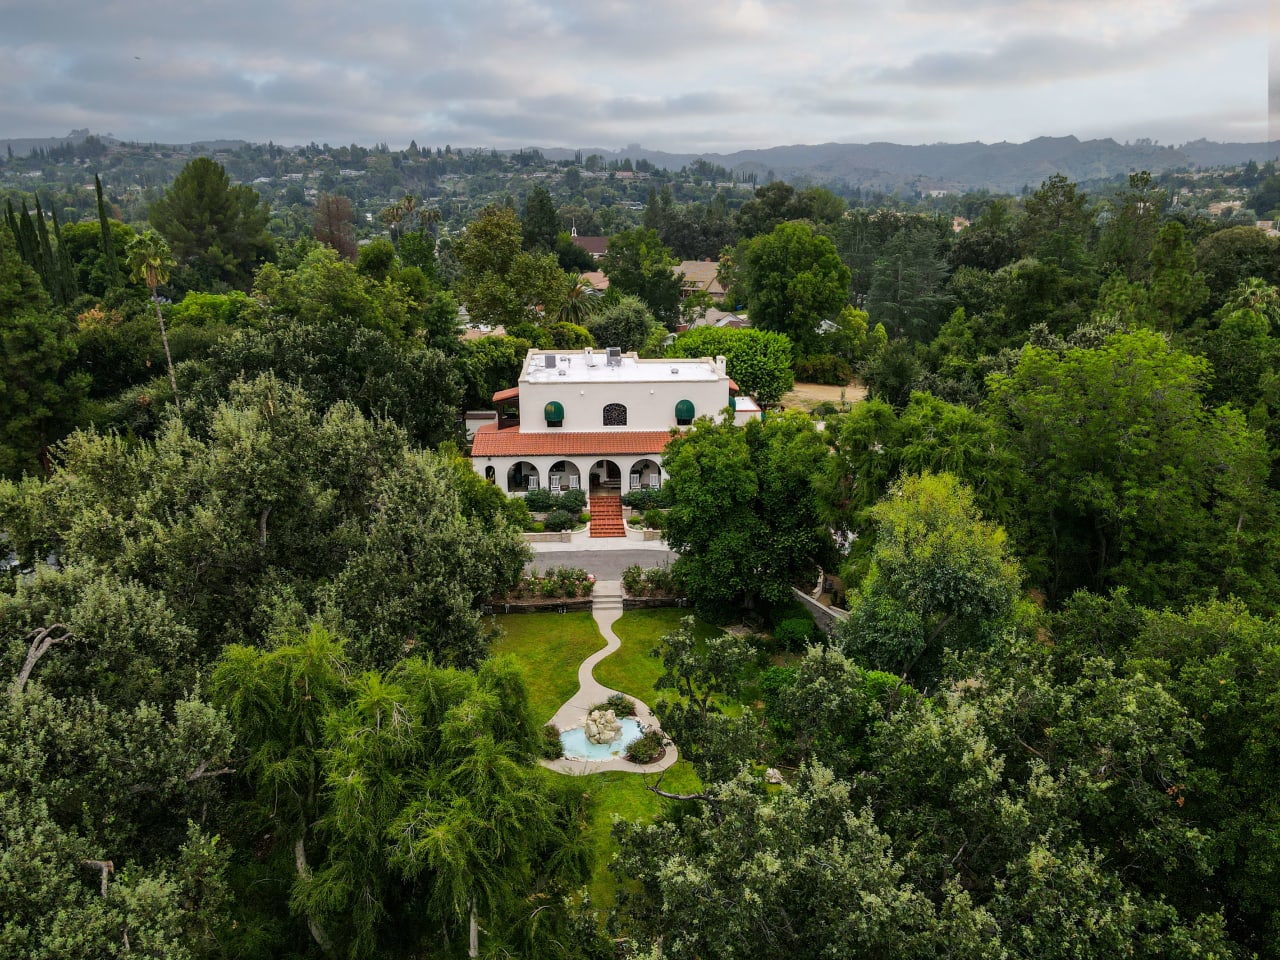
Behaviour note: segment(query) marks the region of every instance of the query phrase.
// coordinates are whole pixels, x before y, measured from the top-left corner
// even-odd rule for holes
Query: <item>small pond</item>
[[[570,759],[594,761],[604,761],[624,756],[628,746],[643,734],[641,726],[633,717],[618,718],[622,728],[620,736],[611,743],[599,745],[588,740],[582,727],[562,731],[561,736],[565,758]]]

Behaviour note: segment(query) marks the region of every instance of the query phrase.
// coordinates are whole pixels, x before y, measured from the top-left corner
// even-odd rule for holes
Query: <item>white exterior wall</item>
[[[662,484],[669,478],[662,466],[662,454],[652,454],[640,455],[629,454],[608,456],[577,456],[573,457],[553,456],[509,457],[473,457],[471,461],[475,472],[483,479],[486,475],[486,467],[493,467],[495,472],[494,484],[503,492],[507,492],[507,478],[509,470],[517,463],[522,461],[533,465],[538,473],[540,488],[548,489],[551,466],[563,461],[575,464],[582,479],[581,488],[584,492],[589,492],[591,470],[600,459],[609,460],[618,465],[622,476],[621,493],[628,492],[630,474],[636,466],[646,461],[658,465]],[[649,479],[646,471],[643,481],[647,484]],[[567,483],[562,486],[562,490],[568,490]]]
[[[584,363],[582,352],[561,351],[556,355],[572,357],[569,374],[562,378],[553,373],[549,383],[529,379],[530,364],[541,364],[543,353],[530,352],[519,383],[520,429],[522,433],[616,430],[641,431],[666,430],[676,425],[675,404],[685,398],[694,404],[695,416],[717,416],[729,403],[729,379],[713,360],[691,361],[635,361],[634,355],[628,355],[635,365],[619,372],[618,377],[609,377],[601,371],[598,378],[586,379],[577,376],[575,366]],[[627,407],[626,427],[604,427],[603,408],[608,403],[621,403]],[[548,401],[558,401],[564,408],[563,426],[556,428],[547,428],[544,411]],[[603,368],[605,361],[604,354],[598,351],[593,359]],[[670,374],[674,366],[681,374]]]

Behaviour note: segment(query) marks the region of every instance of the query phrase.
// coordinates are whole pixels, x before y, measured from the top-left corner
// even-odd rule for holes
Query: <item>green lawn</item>
[[[657,776],[614,771],[586,777],[584,786],[594,800],[588,833],[595,855],[596,868],[588,888],[595,908],[606,909],[613,904],[618,881],[607,867],[619,847],[611,834],[614,814],[627,822],[642,823],[653,821],[660,812],[675,803],[646,790],[646,785],[657,781]],[[691,765],[682,760],[669,769],[662,781],[662,789],[676,793],[691,793],[700,789],[701,785]]]
[[[655,698],[653,685],[662,673],[661,660],[649,654],[662,637],[678,628],[683,617],[690,615],[691,611],[677,608],[658,608],[626,612],[614,625],[613,629],[622,643],[621,648],[597,665],[594,671],[595,678],[604,685],[636,697],[652,705]],[[695,637],[702,639],[719,633],[718,628],[695,620]]]
[[[546,613],[500,615],[494,618],[506,635],[493,645],[491,652],[496,655],[512,654],[519,662],[528,687],[531,705],[538,723],[548,722],[558,709],[578,691],[577,670],[582,661],[605,645],[590,612]]]

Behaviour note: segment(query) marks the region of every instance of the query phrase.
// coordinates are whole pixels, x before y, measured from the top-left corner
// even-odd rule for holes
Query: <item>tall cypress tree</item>
[[[46,290],[54,301],[60,305],[57,288],[56,273],[54,266],[54,258],[44,214],[37,194],[35,198],[35,220],[38,243],[36,269]]]
[[[22,202],[21,215],[19,222],[19,229],[16,235],[20,255],[25,262],[35,270],[38,253],[38,241],[36,232],[24,198]]]
[[[19,222],[15,213],[11,200],[6,199],[6,209],[5,216],[6,222],[14,238],[15,248],[18,243],[20,231]]]
[[[109,289],[120,285],[120,279],[117,260],[114,254],[112,237],[106,212],[102,182],[99,176],[95,173],[95,187],[99,222],[102,238],[102,248]]]
[[[55,257],[55,271],[59,292],[57,297],[63,305],[70,304],[78,294],[74,268],[69,253],[63,240],[56,208],[51,208],[54,239],[56,244]]]

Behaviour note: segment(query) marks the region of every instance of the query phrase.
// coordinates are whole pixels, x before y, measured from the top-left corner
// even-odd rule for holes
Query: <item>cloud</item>
[[[890,136],[907,141],[1024,139],[1042,132],[1084,134],[1086,125],[1150,136],[1143,124],[1184,113],[1191,125],[1221,115],[1245,116],[1258,95],[1266,61],[1265,30],[1256,5],[1245,0],[1001,0],[915,0],[888,6],[863,0],[594,0],[369,0],[359,5],[339,0],[224,0],[218,4],[160,1],[0,0],[0,56],[11,67],[0,76],[0,129],[12,136],[57,134],[77,125],[127,138],[180,141],[216,137],[329,142],[449,143],[499,147],[641,143],[671,150],[706,150]]]

